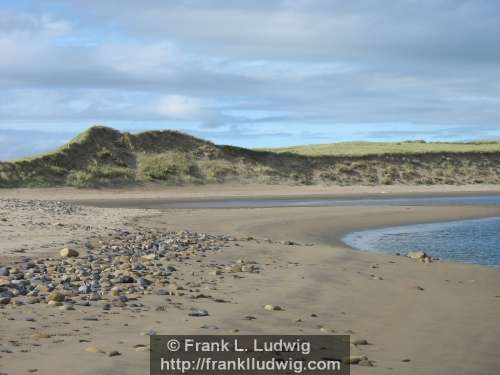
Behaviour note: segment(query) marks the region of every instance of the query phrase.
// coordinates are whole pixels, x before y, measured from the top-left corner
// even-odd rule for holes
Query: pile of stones
[[[195,256],[203,256],[207,252],[218,251],[236,238],[228,236],[217,236],[186,231],[162,233],[154,230],[147,230],[133,233],[125,230],[117,230],[105,236],[86,243],[86,248],[80,251],[70,248],[63,248],[56,258],[35,259],[26,257],[9,266],[0,267],[0,305],[11,304],[20,305],[26,303],[43,303],[70,308],[75,303],[87,305],[104,297],[112,299],[112,305],[125,306],[128,301],[127,295],[152,294],[154,290],[168,286],[170,276],[177,270],[171,263],[178,263]]]
[[[78,214],[85,210],[81,207],[69,203],[58,201],[29,200],[11,199],[0,199],[0,209],[4,210],[33,212],[34,211],[41,212],[52,215],[69,215]]]

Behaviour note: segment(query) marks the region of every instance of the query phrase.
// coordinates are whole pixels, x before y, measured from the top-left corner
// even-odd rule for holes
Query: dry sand
[[[140,312],[118,307],[106,312],[96,307],[78,308],[74,311],[62,311],[44,304],[18,306],[8,305],[0,309],[0,373],[23,374],[35,368],[39,374],[147,374],[147,352],[133,347],[148,342],[148,337],[140,334],[152,330],[166,334],[260,333],[315,334],[325,332],[352,333],[353,338],[367,339],[370,344],[353,348],[353,352],[366,355],[375,367],[352,366],[352,374],[496,374],[500,365],[500,324],[500,269],[442,262],[424,264],[402,257],[374,254],[350,250],[337,241],[339,236],[351,230],[397,224],[445,220],[458,218],[500,215],[500,207],[356,207],[195,210],[136,210],[89,208],[68,217],[42,217],[36,210],[30,213],[32,222],[70,222],[78,228],[51,226],[49,232],[26,225],[27,213],[21,210],[0,210],[0,217],[7,216],[10,233],[6,234],[5,223],[1,223],[0,251],[11,260],[23,255],[52,252],[64,242],[76,239],[76,246],[82,246],[87,234],[81,227],[92,225],[91,233],[104,235],[113,228],[155,227],[164,230],[184,230],[296,241],[315,244],[290,246],[262,241],[239,241],[207,256],[178,262],[176,278],[178,283],[186,285],[201,282],[200,290],[210,285],[209,294],[231,303],[217,303],[210,299],[189,299],[190,294],[172,297],[147,295],[140,300],[145,306]],[[115,193],[65,189],[1,191],[0,197],[76,200],[151,198],[170,198],[279,195],[280,190],[246,187],[150,190],[145,192],[121,190]],[[258,262],[261,273],[224,273],[219,276],[210,276],[205,266],[212,261],[229,265],[238,259]],[[282,189],[284,195],[337,194],[379,194],[389,188],[301,188]],[[194,318],[187,315],[190,307],[204,307],[211,313],[209,317]],[[91,345],[107,351],[118,350],[122,355],[114,357],[84,351]],[[390,187],[390,194],[409,194],[426,192],[426,188],[415,189]],[[466,187],[454,191],[496,192],[492,187]],[[267,311],[262,308],[266,304],[281,305],[285,311]],[[34,339],[31,333],[44,331],[52,336],[47,339]],[[98,315],[99,321],[81,321],[82,316]],[[433,187],[432,193],[448,192]],[[167,311],[155,311],[158,306],[165,306]],[[245,320],[248,315],[255,316],[256,320]],[[25,253],[14,252],[24,246]]]

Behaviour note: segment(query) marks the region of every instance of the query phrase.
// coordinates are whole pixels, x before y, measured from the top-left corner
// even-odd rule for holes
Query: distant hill
[[[415,141],[391,142],[365,142],[361,141],[355,142],[342,142],[331,144],[326,144],[304,145],[279,148],[261,149],[281,153],[290,152],[308,156],[359,156],[370,155],[395,154],[449,153],[480,152],[500,152],[500,141],[455,142],[427,142],[420,139]]]
[[[65,145],[50,153],[20,160],[0,163],[0,187],[70,186],[83,187],[141,184],[149,182],[180,185],[232,182],[278,184],[332,184],[343,185],[500,183],[500,142],[460,143],[435,143],[413,142],[391,143],[347,143],[264,150],[253,150],[230,146],[222,146],[175,131],[150,131],[137,134],[123,133],[108,127],[97,126],[89,129]]]

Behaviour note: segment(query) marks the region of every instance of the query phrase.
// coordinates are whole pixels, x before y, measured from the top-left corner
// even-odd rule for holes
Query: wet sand
[[[367,186],[328,186],[316,185],[308,186],[300,185],[296,186],[282,185],[235,185],[227,184],[221,185],[181,186],[151,185],[133,187],[98,189],[55,188],[29,189],[6,189],[0,190],[0,198],[39,199],[54,199],[76,201],[101,201],[106,200],[110,205],[115,200],[120,200],[120,207],[124,207],[129,201],[133,203],[144,201],[182,200],[247,198],[326,197],[374,197],[397,196],[432,195],[485,194],[500,194],[500,187],[496,185],[434,185],[430,186],[422,185],[417,186],[401,185]]]
[[[440,262],[425,264],[402,257],[368,253],[348,249],[337,240],[342,234],[354,230],[391,225],[500,215],[500,207],[433,207],[358,206],[354,207],[191,210],[128,210],[120,212],[110,208],[88,208],[99,221],[111,214],[108,227],[122,227],[125,220],[127,228],[156,228],[162,230],[190,230],[208,233],[228,234],[238,237],[254,236],[259,240],[241,241],[203,257],[177,263],[176,282],[186,284],[199,282],[203,285],[214,278],[216,288],[209,293],[231,302],[221,303],[173,295],[168,302],[165,296],[145,295],[141,299],[146,307],[139,312],[116,308],[106,313],[95,307],[63,312],[46,305],[5,306],[0,312],[0,349],[9,349],[12,353],[0,352],[0,369],[9,374],[22,374],[35,367],[40,374],[64,373],[69,369],[76,374],[147,374],[147,353],[133,347],[149,340],[140,334],[152,328],[159,333],[206,333],[284,333],[289,334],[352,333],[353,337],[366,339],[371,344],[352,348],[354,354],[365,354],[375,367],[352,366],[352,374],[495,374],[500,366],[500,328],[498,324],[500,313],[500,270],[496,268]],[[101,199],[122,198],[126,204],[139,193],[124,193],[119,196],[96,192],[63,190],[60,195],[32,192],[31,196],[48,199],[88,199],[87,204]],[[212,261],[230,265],[238,259],[258,262],[261,273],[225,273],[217,277],[208,276],[204,266]],[[175,197],[221,196],[222,191],[177,192]],[[115,357],[85,352],[90,344],[107,351],[119,350],[123,355]],[[43,235],[25,230],[14,222],[23,238],[45,243]],[[199,318],[186,316],[190,306],[209,309],[210,316]],[[50,339],[33,340],[30,335],[35,329],[55,333]],[[265,304],[281,305],[285,311],[272,312],[262,309]],[[81,321],[83,315],[98,314],[101,318],[96,322]],[[29,352],[24,352],[8,341],[18,340]],[[24,197],[27,191],[10,191],[10,196]],[[173,195],[170,191],[153,193],[159,198]],[[23,318],[28,315],[36,315],[36,322],[28,322]],[[281,240],[299,242],[298,246],[281,244]],[[421,191],[398,191],[393,194],[413,194]],[[363,194],[360,190],[352,189],[345,194]],[[158,305],[166,305],[166,311],[155,311]],[[371,194],[379,194],[385,186],[372,190]],[[244,320],[247,315],[256,316],[255,320]],[[274,239],[275,243],[268,243],[264,238]],[[225,190],[228,196],[236,190]],[[82,223],[90,219],[82,215]],[[145,192],[146,198],[155,198]]]

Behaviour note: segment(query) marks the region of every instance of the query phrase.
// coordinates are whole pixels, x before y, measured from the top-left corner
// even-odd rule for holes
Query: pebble
[[[0,297],[0,305],[6,305],[10,303],[11,302],[11,298],[9,297]]]
[[[108,354],[109,357],[119,356],[122,355],[119,351],[115,350],[111,351]]]
[[[81,301],[75,301],[75,305],[88,306],[90,301],[98,301],[108,294],[118,298],[123,294],[135,293],[139,295],[150,294],[183,296],[185,288],[170,280],[178,269],[171,264],[173,260],[180,262],[188,256],[203,255],[207,252],[221,250],[227,243],[236,239],[221,235],[212,235],[187,231],[171,232],[164,232],[152,229],[131,231],[117,229],[110,232],[108,236],[95,237],[92,243],[87,245],[85,257],[69,246],[61,250],[57,258],[42,258],[35,261],[26,257],[13,268],[3,264],[0,268],[2,275],[0,279],[0,303],[8,304],[21,296],[28,296],[27,303],[32,304],[43,300],[52,306],[60,306],[67,300],[75,300],[78,295],[85,298]],[[74,213],[79,211],[78,207],[61,203],[48,202],[7,200],[7,207],[26,209],[37,209],[50,212]],[[128,301],[121,299],[112,303],[116,306],[124,308]],[[127,305],[136,308],[144,307],[140,302],[134,302]],[[14,305],[21,303],[14,301]]]
[[[9,276],[10,274],[10,272],[8,268],[6,267],[0,267],[0,276]]]
[[[189,314],[187,315],[195,317],[202,317],[210,315],[206,309],[195,308],[191,308]]]
[[[48,301],[63,302],[65,299],[65,295],[61,294],[63,293],[55,292],[53,292],[49,294],[47,298]]]
[[[368,345],[368,341],[365,339],[357,339],[352,341],[352,345],[356,345],[354,346],[361,345]]]
[[[99,321],[99,319],[97,317],[93,316],[85,316],[81,318],[81,320],[86,321]]]
[[[79,252],[75,250],[68,247],[64,247],[66,248],[61,249],[59,253],[61,257],[68,257],[66,258],[73,257],[77,257],[79,256]]]
[[[372,367],[373,365],[371,361],[365,358],[365,359],[360,360],[358,363],[359,367],[360,366]]]
[[[93,353],[104,354],[107,353],[103,350],[94,346],[90,346],[85,349],[86,352]]]
[[[51,335],[45,332],[37,332],[33,334],[32,333],[32,338],[37,340],[40,339],[47,339],[51,337]]]
[[[428,254],[421,250],[417,251],[412,251],[408,252],[406,256],[411,259],[427,263],[431,263],[432,261],[432,257],[428,255]]]
[[[268,304],[264,306],[264,309],[270,311],[282,311],[283,309],[283,308],[277,305],[274,305]]]
[[[347,364],[359,364],[361,361],[366,360],[368,359],[366,358],[368,357],[364,356],[353,355],[346,358],[342,361]]]

